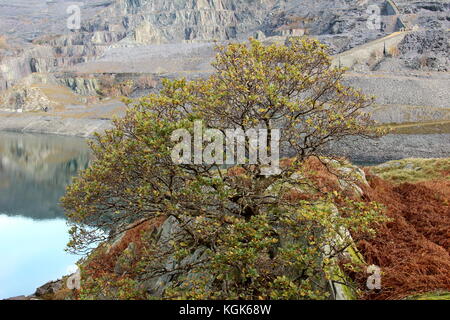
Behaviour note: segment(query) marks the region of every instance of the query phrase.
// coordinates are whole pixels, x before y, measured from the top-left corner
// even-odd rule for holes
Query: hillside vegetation
[[[378,293],[370,293],[364,298],[381,299],[397,299],[401,298],[416,299],[449,299],[450,283],[450,175],[449,167],[450,159],[407,159],[391,162],[367,169],[370,189],[365,190],[365,198],[370,201],[377,201],[385,205],[387,209],[387,216],[392,220],[377,227],[377,237],[371,240],[360,242],[358,246],[368,263],[379,265],[383,271],[383,289]]]
[[[378,166],[371,168],[371,172],[386,180],[388,180],[397,183],[411,182],[409,183],[421,182],[431,180],[450,180],[450,159],[408,159],[391,161]]]

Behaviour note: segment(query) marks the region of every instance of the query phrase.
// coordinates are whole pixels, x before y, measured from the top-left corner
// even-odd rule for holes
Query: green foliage
[[[368,224],[377,219],[377,207],[372,207],[362,211],[359,204],[349,202],[341,209],[347,209],[350,214],[344,218],[334,213],[336,208],[332,199],[311,202],[302,201],[287,205],[269,206],[268,213],[262,213],[247,219],[238,217],[228,218],[224,225],[208,219],[195,225],[195,229],[205,238],[205,234],[217,234],[213,247],[206,250],[207,260],[196,266],[189,266],[187,276],[180,277],[177,284],[166,293],[170,297],[189,299],[321,299],[329,298],[326,280],[336,279],[336,274],[325,270],[339,270],[337,257],[341,257],[354,242],[348,234],[342,234],[343,230],[371,232]],[[195,238],[181,244],[175,242],[174,249],[178,252],[194,246]],[[199,216],[195,222],[203,219]]]
[[[450,292],[434,292],[430,293],[426,293],[419,295],[414,296],[406,298],[406,300],[450,300]]]
[[[136,300],[149,299],[150,297],[146,294],[144,289],[140,285],[137,280],[125,277],[120,277],[110,274],[104,274],[99,277],[94,278],[90,277],[84,279],[83,285],[79,293],[79,300]]]
[[[168,298],[249,299],[313,299],[328,298],[327,282],[334,276],[328,273],[354,242],[349,232],[366,237],[373,236],[372,224],[382,220],[377,204],[364,204],[350,199],[337,192],[321,193],[315,184],[303,175],[303,160],[318,153],[329,142],[350,135],[377,136],[383,132],[373,128],[368,116],[360,111],[372,102],[359,92],[344,86],[340,81],[345,70],[332,68],[325,47],[315,40],[292,40],[289,46],[265,46],[254,40],[248,44],[233,44],[219,48],[215,66],[217,72],[208,79],[189,82],[185,80],[165,81],[159,94],[152,94],[130,107],[125,117],[114,121],[114,128],[98,136],[92,145],[95,161],[68,189],[62,201],[73,226],[69,250],[84,252],[97,242],[107,240],[125,230],[129,224],[138,220],[150,220],[163,216],[174,220],[175,230],[168,239],[153,241],[149,239],[136,272],[140,274],[139,279],[151,279],[171,272],[174,279],[163,295]],[[218,165],[179,165],[172,162],[171,151],[175,144],[170,138],[173,131],[182,128],[192,131],[195,119],[202,119],[204,127],[223,129],[282,128],[282,142],[295,152],[295,160],[275,176],[261,176],[261,164],[242,164],[237,175]],[[111,278],[91,278],[90,291],[83,291],[83,297],[109,296]],[[305,186],[316,196],[304,199],[290,197],[293,191],[305,190]],[[167,270],[167,260],[176,261],[174,270]],[[126,282],[120,287],[133,289],[135,282]],[[120,298],[135,298],[119,291]]]

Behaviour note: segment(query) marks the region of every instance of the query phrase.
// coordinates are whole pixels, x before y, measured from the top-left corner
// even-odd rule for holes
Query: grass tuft
[[[391,161],[371,168],[371,172],[386,180],[398,183],[410,182],[411,183],[429,180],[450,180],[450,158],[444,158],[440,159],[407,159]]]

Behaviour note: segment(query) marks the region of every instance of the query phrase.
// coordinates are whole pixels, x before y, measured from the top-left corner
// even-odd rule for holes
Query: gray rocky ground
[[[112,126],[110,119],[80,118],[65,118],[56,116],[36,115],[31,114],[19,115],[10,115],[2,117],[0,112],[0,131],[35,133],[39,133],[63,135],[83,137],[87,138],[92,137],[95,132],[102,132]]]
[[[331,146],[332,152],[349,158],[357,163],[365,164],[378,163],[392,160],[396,160],[406,158],[447,158],[450,154],[449,146],[450,142],[450,134],[390,134],[378,140],[372,140],[356,138],[337,143]]]

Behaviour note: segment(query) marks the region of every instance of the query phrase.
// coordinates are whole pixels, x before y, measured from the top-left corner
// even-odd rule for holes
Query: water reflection
[[[63,212],[58,204],[60,198],[64,193],[66,186],[79,169],[85,169],[89,163],[89,152],[86,142],[82,139],[67,137],[6,133],[0,133],[0,211],[9,215],[19,215],[36,219],[49,219],[57,217],[63,217]]]
[[[39,220],[17,216],[11,217],[0,213],[0,300],[21,295],[28,295],[33,293],[36,288],[51,280],[56,280],[62,276],[70,273],[69,269],[72,269],[79,257],[66,253],[64,249],[69,237],[65,219]]]
[[[87,167],[89,163],[89,151],[86,142],[81,139],[66,137],[8,133],[0,133],[0,294],[0,299],[20,295],[27,295],[33,293],[36,288],[48,281],[56,279],[67,273],[79,257],[67,254],[64,249],[69,237],[63,211],[59,205],[59,199],[64,194],[66,186],[78,171]]]

